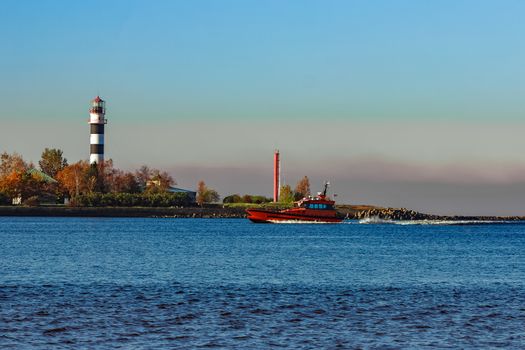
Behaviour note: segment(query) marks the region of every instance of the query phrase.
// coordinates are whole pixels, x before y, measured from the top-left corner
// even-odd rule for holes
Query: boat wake
[[[517,223],[512,221],[497,220],[394,220],[384,219],[377,217],[371,217],[358,220],[358,224],[383,224],[406,225],[440,225],[444,226],[451,225],[485,225],[502,224],[506,224]]]
[[[276,224],[333,224],[336,222],[324,222],[314,221],[294,220],[271,220],[270,218],[269,222]]]

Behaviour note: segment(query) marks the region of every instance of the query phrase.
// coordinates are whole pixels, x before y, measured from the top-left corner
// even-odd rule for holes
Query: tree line
[[[309,177],[305,176],[299,180],[294,189],[289,185],[285,185],[281,186],[279,196],[279,201],[285,203],[291,203],[299,200],[303,198],[311,195]]]
[[[286,203],[288,204],[306,197],[311,195],[309,177],[305,176],[299,180],[294,189],[289,185],[282,185],[280,188],[279,202]],[[263,196],[246,194],[241,196],[240,194],[235,194],[224,197],[223,203],[227,204],[234,203],[261,204],[268,203],[273,201],[274,199]]]
[[[143,165],[135,171],[124,171],[115,167],[112,160],[105,161],[100,164],[91,164],[83,160],[70,164],[63,154],[63,150],[46,148],[42,153],[37,168],[33,163],[25,161],[22,156],[16,153],[9,154],[5,152],[0,155],[0,204],[10,204],[13,198],[21,198],[24,204],[37,205],[42,201],[60,203],[68,199],[71,206],[179,206],[192,205],[196,200],[199,205],[206,203],[219,201],[219,194],[214,190],[207,187],[203,180],[199,182],[197,198],[192,198],[190,193],[173,193],[169,192],[170,187],[176,185],[176,181],[169,173]]]
[[[177,184],[175,179],[167,172],[144,165],[134,171],[124,171],[115,167],[112,160],[105,161],[100,164],[90,164],[84,160],[70,164],[60,149],[46,148],[42,153],[37,167],[31,162],[26,162],[20,154],[3,152],[0,156],[0,205],[10,205],[14,198],[20,198],[26,205],[37,205],[41,203],[63,203],[66,198],[71,206],[187,206],[196,203],[200,205],[218,202],[220,198],[218,192],[207,186],[203,180],[197,183],[196,199],[186,193],[169,193],[170,187]],[[296,185],[294,189],[289,185],[281,185],[279,202],[288,203],[299,200],[310,195],[310,181],[305,175]],[[259,204],[271,202],[271,198],[258,195],[244,195],[235,194],[224,197],[223,203],[247,203]]]

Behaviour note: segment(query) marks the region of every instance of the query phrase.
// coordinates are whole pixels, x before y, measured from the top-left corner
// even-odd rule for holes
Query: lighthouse
[[[104,161],[104,127],[107,122],[105,118],[105,114],[106,110],[105,105],[105,101],[98,96],[92,100],[91,106],[89,110],[90,116],[89,122],[90,126],[90,165],[95,163],[100,164]]]

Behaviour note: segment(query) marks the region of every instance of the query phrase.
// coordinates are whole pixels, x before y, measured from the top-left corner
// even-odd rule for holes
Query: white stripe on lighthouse
[[[104,134],[90,134],[90,144],[104,144]]]
[[[101,115],[97,113],[90,113],[90,123],[93,124],[102,124],[104,123]]]
[[[101,164],[103,160],[103,155],[99,154],[91,154],[90,157],[90,164],[97,163],[97,164]]]

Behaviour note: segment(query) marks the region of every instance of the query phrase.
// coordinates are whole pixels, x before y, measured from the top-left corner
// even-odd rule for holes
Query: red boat
[[[335,201],[331,200],[327,197],[327,190],[329,183],[326,183],[324,190],[314,197],[310,196],[306,197],[299,201],[294,203],[294,207],[289,209],[281,210],[247,209],[248,219],[256,223],[308,222],[317,223],[339,223],[343,221],[345,217],[337,212],[335,208]]]

